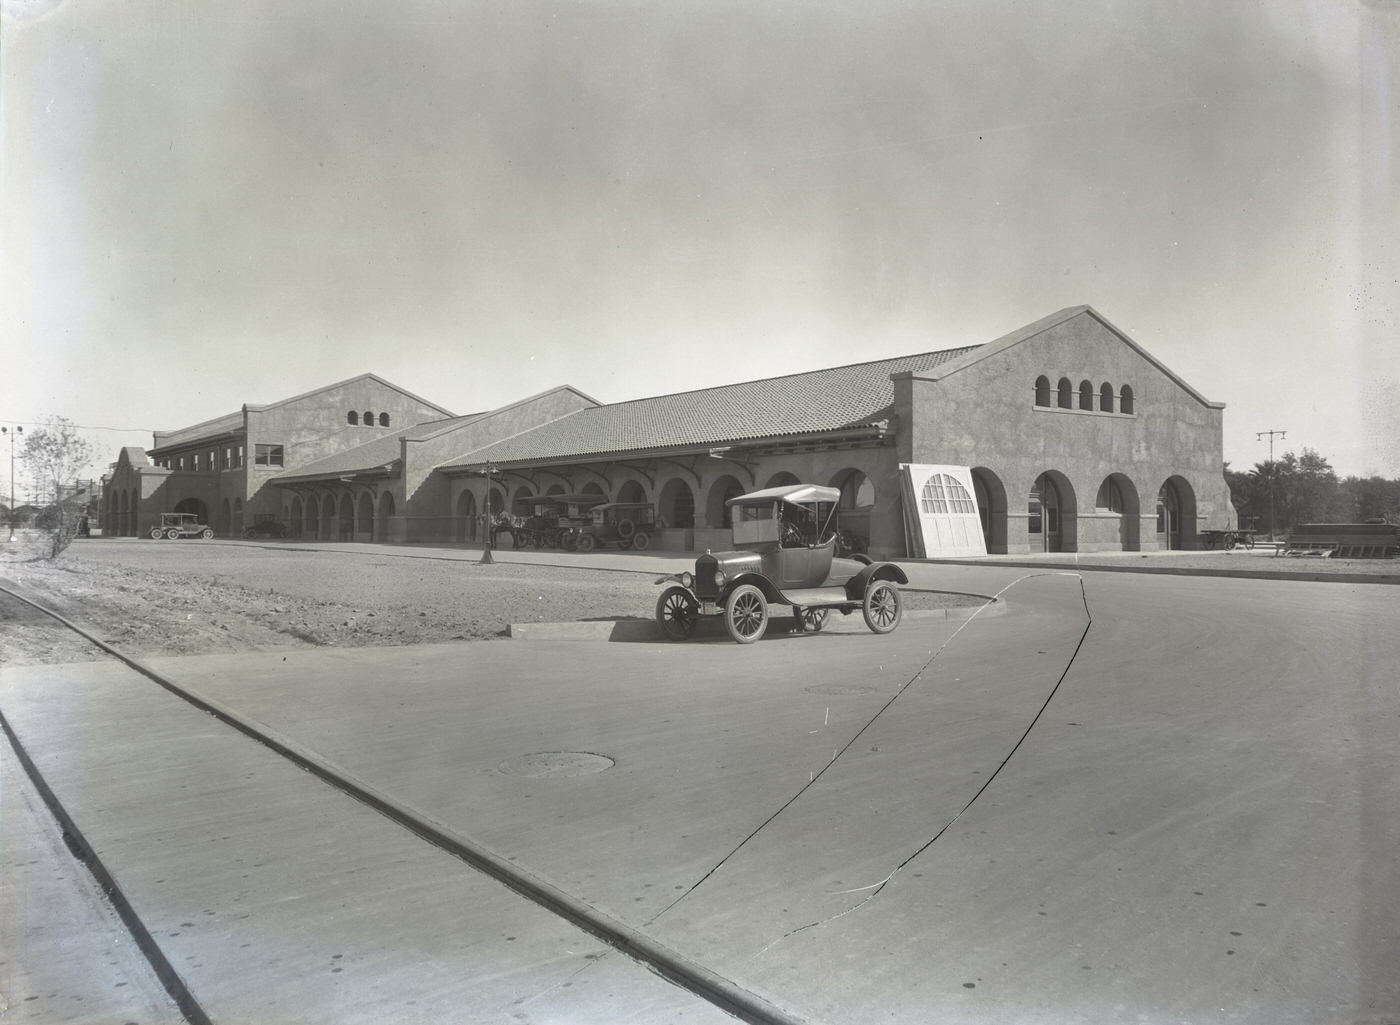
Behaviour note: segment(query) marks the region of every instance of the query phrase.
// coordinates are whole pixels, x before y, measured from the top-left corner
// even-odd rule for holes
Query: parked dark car
[[[242,535],[248,539],[261,538],[284,538],[288,536],[288,529],[286,525],[273,519],[262,519],[245,528]]]
[[[657,528],[654,504],[647,502],[613,502],[591,507],[591,524],[581,529],[578,539],[578,549],[585,551],[609,545],[644,550],[650,546],[652,532]]]
[[[895,630],[903,614],[899,585],[908,583],[905,572],[893,563],[875,562],[862,555],[837,559],[839,489],[801,484],[762,490],[730,499],[734,551],[704,554],[696,559],[694,571],[663,577],[656,582],[668,584],[656,604],[656,620],[665,638],[682,641],[693,633],[701,615],[722,615],[732,640],[748,644],[762,637],[768,626],[770,604],[790,605],[799,631],[819,632],[833,609],[847,616],[859,608],[869,629],[879,635]]]

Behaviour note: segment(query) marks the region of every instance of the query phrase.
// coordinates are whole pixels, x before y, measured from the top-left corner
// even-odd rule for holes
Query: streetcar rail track
[[[380,813],[400,827],[581,930],[682,989],[753,1025],[799,1025],[805,1020],[751,992],[730,979],[600,911],[549,882],[531,874],[424,813],[357,778],[272,729],[180,685],[37,600],[1,583],[0,592],[29,606],[78,635],[141,676],[321,780],[329,786]],[[213,1020],[181,979],[121,889],[120,883],[103,863],[45,779],[0,708],[0,725],[26,772],[63,831],[66,844],[96,878],[163,985],[191,1025],[205,1025]]]

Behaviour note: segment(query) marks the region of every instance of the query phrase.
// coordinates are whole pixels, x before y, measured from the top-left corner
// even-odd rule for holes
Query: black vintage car
[[[734,551],[705,554],[696,559],[694,571],[662,577],[656,583],[668,585],[656,604],[656,620],[665,638],[679,641],[692,635],[701,615],[722,615],[731,638],[740,643],[750,643],[762,637],[768,625],[770,604],[790,605],[799,630],[820,632],[831,609],[846,615],[860,609],[868,628],[879,635],[896,629],[903,613],[899,585],[909,582],[903,570],[891,563],[874,562],[862,555],[837,559],[839,489],[814,485],[792,485],[753,492],[730,500]]]
[[[610,545],[642,551],[650,546],[652,533],[657,529],[654,505],[648,502],[611,502],[591,507],[591,525],[581,529],[578,539],[578,549],[586,551]]]

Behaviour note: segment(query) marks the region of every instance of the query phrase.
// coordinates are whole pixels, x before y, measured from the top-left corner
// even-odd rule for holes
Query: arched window
[[[1051,405],[1051,393],[1050,382],[1046,376],[1042,375],[1035,381],[1035,405],[1040,406],[1047,406]]]
[[[379,427],[390,427],[390,417],[388,413],[379,413]]]
[[[365,426],[374,426],[374,414],[369,411],[365,411],[363,415],[363,422]]]
[[[355,411],[352,410],[347,413],[347,423],[352,426],[358,425],[359,421],[359,414]]]
[[[1082,410],[1093,410],[1094,406],[1094,390],[1091,382],[1087,380],[1083,380],[1080,384],[1079,389],[1079,408]]]
[[[1073,386],[1071,382],[1066,376],[1060,379],[1058,386],[1058,406],[1061,408],[1072,408],[1073,394]]]
[[[1114,412],[1114,389],[1110,383],[1105,382],[1101,385],[1100,392],[1100,410],[1106,412]]]
[[[1134,400],[1133,391],[1130,386],[1125,384],[1121,389],[1120,398],[1120,409],[1123,414],[1134,414]]]
[[[920,502],[921,512],[928,514],[947,514],[951,513],[976,514],[977,509],[975,501],[962,484],[955,478],[946,474],[933,474],[923,485]]]
[[[1123,513],[1123,500],[1121,491],[1117,483],[1111,477],[1105,479],[1100,486],[1095,502],[1096,509],[1117,513]]]

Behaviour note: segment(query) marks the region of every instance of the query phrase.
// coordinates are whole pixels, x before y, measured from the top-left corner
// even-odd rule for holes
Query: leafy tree
[[[86,511],[86,496],[75,496],[71,485],[80,471],[92,460],[92,446],[65,417],[57,417],[48,425],[25,435],[21,458],[37,485],[36,503],[47,503],[37,522],[49,535],[47,558],[56,558],[71,542]]]

